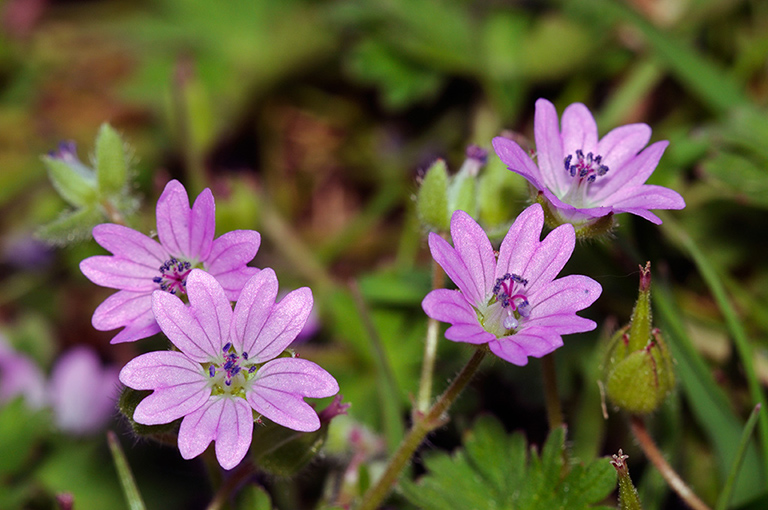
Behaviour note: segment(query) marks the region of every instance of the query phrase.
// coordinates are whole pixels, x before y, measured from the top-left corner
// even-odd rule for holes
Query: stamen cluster
[[[181,261],[175,258],[171,258],[159,267],[160,275],[153,278],[153,282],[159,284],[160,289],[175,295],[177,291],[185,292],[186,283],[186,279],[192,268],[191,262],[185,261]]]
[[[588,183],[594,182],[598,176],[603,176],[609,171],[609,167],[603,164],[601,155],[595,155],[591,152],[587,153],[586,157],[581,149],[577,149],[576,152],[577,159],[576,163],[572,165],[573,155],[568,155],[564,160],[565,169],[572,178],[578,176],[580,180],[585,178]]]

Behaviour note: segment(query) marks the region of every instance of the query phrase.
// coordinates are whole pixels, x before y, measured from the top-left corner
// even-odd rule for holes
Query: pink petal
[[[567,263],[573,251],[575,244],[575,233],[572,225],[565,224],[558,227],[547,235],[531,257],[521,277],[528,279],[527,289],[535,289],[552,281]]]
[[[494,276],[496,264],[493,248],[485,232],[471,216],[464,211],[458,210],[453,213],[451,221],[451,236],[456,251],[473,278],[477,295],[481,301],[491,290],[495,284]]]
[[[260,244],[260,235],[258,232],[249,230],[235,230],[227,233],[221,236],[214,241],[210,252],[205,260],[205,266],[207,271],[214,275],[240,269],[253,259],[258,251]]]
[[[248,352],[252,356],[257,353],[252,352],[262,329],[275,303],[278,291],[278,282],[274,271],[270,268],[266,268],[249,279],[244,286],[240,299],[236,302],[230,336],[235,347],[238,352]]]
[[[543,316],[539,318],[530,319],[525,322],[525,327],[547,328],[551,329],[560,335],[585,332],[594,330],[597,324],[592,320],[575,315],[572,311],[567,313]]]
[[[189,248],[185,255],[191,259],[199,261],[206,260],[210,253],[215,233],[215,208],[214,199],[210,189],[206,188],[199,194],[194,203],[191,210],[191,219],[189,237]]]
[[[437,289],[432,291],[426,296],[422,302],[422,308],[428,316],[436,320],[453,324],[478,324],[477,315],[473,307],[467,302],[466,298],[460,291],[445,289]]]
[[[599,141],[596,155],[602,156],[602,163],[609,167],[609,173],[615,169],[619,169],[628,161],[636,155],[646,146],[650,139],[651,135],[651,129],[647,124],[638,123],[618,127],[612,130],[608,133]]]
[[[651,145],[621,166],[616,168],[611,168],[604,178],[593,183],[590,193],[590,200],[597,203],[608,205],[615,201],[612,195],[623,190],[630,189],[644,184],[656,168],[668,144],[665,140]]]
[[[150,310],[145,314],[135,319],[116,335],[111,339],[110,343],[115,344],[134,341],[152,336],[160,332],[161,330],[154,317],[154,313]]]
[[[305,287],[294,290],[286,295],[281,301],[273,306],[266,321],[261,329],[251,342],[244,341],[244,348],[249,354],[254,363],[260,363],[274,358],[284,351],[293,341],[302,330],[311,312],[313,304],[312,292],[309,288]]]
[[[497,263],[496,278],[501,278],[507,273],[511,273],[526,277],[523,273],[526,268],[530,258],[538,247],[544,220],[543,208],[538,204],[534,204],[522,211],[510,228],[501,245]]]
[[[118,257],[141,263],[155,268],[159,274],[159,267],[170,257],[164,247],[156,241],[141,233],[127,227],[115,224],[103,224],[93,227],[93,236],[97,243]]]
[[[178,443],[179,449],[183,458],[190,459],[204,452],[211,441],[215,441],[215,451],[217,459],[222,468],[229,470],[238,465],[246,455],[251,443],[253,431],[253,418],[251,410],[242,398],[212,397],[209,403],[183,419],[179,430]]]
[[[176,351],[155,351],[140,355],[127,363],[120,372],[119,379],[125,385],[137,390],[152,390],[170,387],[178,385],[197,384],[201,390],[207,385],[208,375],[199,363],[193,361],[183,354]]]
[[[275,423],[298,431],[309,432],[319,429],[320,422],[316,412],[310,405],[303,401],[302,397],[276,388],[257,386],[251,391],[247,393],[247,399],[252,408]]]
[[[540,190],[547,188],[546,178],[524,150],[515,142],[504,137],[495,137],[492,142],[495,151],[504,164],[512,171],[522,176],[526,179],[535,187]]]
[[[525,366],[528,362],[527,354],[523,349],[514,342],[505,337],[501,339],[490,342],[489,347],[492,352],[499,357],[513,364],[520,366]]]
[[[195,361],[202,363],[221,358],[222,354],[221,350],[223,345],[220,337],[209,337],[197,318],[177,296],[161,291],[154,291],[153,296],[153,310],[156,319],[162,330],[172,343],[186,355]]]
[[[600,284],[587,276],[579,275],[569,275],[552,282],[543,288],[528,296],[531,303],[530,318],[533,319],[550,315],[561,314],[583,310],[592,304],[600,295],[602,291]]]
[[[534,130],[538,164],[543,178],[543,184],[558,195],[564,194],[565,178],[566,174],[564,164],[563,146],[559,128],[559,121],[556,109],[552,103],[545,99],[537,99],[535,106]]]
[[[525,327],[524,329],[509,337],[509,341],[513,342],[525,352],[527,356],[539,358],[552,352],[563,345],[562,337],[553,329],[542,327]]]
[[[449,340],[457,342],[462,342],[474,344],[483,344],[495,340],[496,336],[484,330],[478,322],[474,324],[456,324],[448,328],[445,333],[445,337]]]
[[[110,288],[134,291],[151,291],[157,289],[158,285],[152,279],[160,274],[158,267],[144,262],[130,260],[112,256],[93,256],[80,261],[80,271],[95,284]]]
[[[457,286],[462,292],[467,300],[474,303],[478,303],[482,301],[484,296],[480,295],[474,277],[467,268],[454,248],[440,236],[434,233],[429,233],[428,242],[431,253],[435,261],[441,266],[448,276]]]
[[[122,290],[113,294],[103,301],[96,309],[93,316],[92,321],[94,328],[100,331],[107,331],[126,325],[149,312],[154,323],[154,315],[151,309],[152,301],[150,292],[134,292]]]
[[[338,384],[334,377],[318,365],[310,361],[297,358],[280,358],[268,362],[259,369],[253,381],[254,391],[258,392],[263,388],[268,388],[302,397],[321,398],[335,395],[339,390]]]
[[[592,115],[587,107],[580,103],[573,103],[564,110],[562,118],[562,129],[563,151],[564,157],[571,155],[575,156],[576,150],[581,149],[585,155],[589,152],[597,153],[598,136],[596,123]]]
[[[210,388],[204,384],[201,386],[199,382],[194,382],[165,387],[157,389],[151,394],[142,400],[135,409],[133,419],[138,423],[149,425],[165,424],[187,415],[197,410],[209,400],[211,392]]]
[[[228,272],[220,273],[214,275],[217,281],[223,288],[228,300],[233,301],[239,301],[244,283],[246,282],[260,271],[257,267],[242,267],[239,269],[234,269]]]
[[[190,260],[190,236],[191,212],[187,193],[183,185],[178,180],[171,180],[166,186],[157,203],[156,209],[158,238],[172,255]]]
[[[214,349],[223,347],[229,340],[230,325],[232,321],[233,312],[230,303],[225,294],[223,289],[213,276],[199,269],[193,269],[188,277],[186,285],[187,295],[195,317]]]
[[[618,212],[630,212],[646,217],[642,213],[650,209],[681,209],[685,207],[685,200],[675,191],[661,186],[653,185],[643,185],[635,188],[622,190],[610,197],[609,204]],[[646,218],[660,225],[660,220],[657,222],[650,218]]]

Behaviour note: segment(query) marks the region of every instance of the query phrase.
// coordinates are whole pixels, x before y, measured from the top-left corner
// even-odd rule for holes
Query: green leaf
[[[123,141],[118,134],[109,124],[105,123],[101,127],[97,136],[95,148],[96,162],[96,172],[99,190],[103,194],[119,193],[127,184],[127,157]]]
[[[73,207],[83,207],[95,205],[98,195],[96,188],[96,180],[93,171],[81,164],[65,162],[61,159],[46,155],[42,157],[43,162],[48,171],[49,179],[60,196]]]
[[[524,437],[518,433],[507,435],[502,426],[496,419],[486,416],[478,419],[472,429],[465,434],[463,450],[457,450],[452,455],[442,452],[433,453],[424,460],[428,473],[415,482],[401,481],[401,492],[411,503],[424,510],[452,510],[458,508],[474,508],[506,510],[533,510],[544,508],[588,509],[605,498],[615,487],[616,475],[607,458],[602,458],[585,465],[576,463],[567,467],[564,463],[565,428],[559,428],[551,433],[539,456],[534,448],[528,450]]]

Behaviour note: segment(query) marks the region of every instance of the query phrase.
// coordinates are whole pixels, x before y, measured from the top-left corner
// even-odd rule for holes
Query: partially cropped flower
[[[657,224],[662,222],[650,209],[681,209],[686,206],[683,198],[671,189],[645,183],[655,169],[668,143],[664,141],[656,142],[643,149],[650,140],[651,129],[648,125],[640,123],[617,127],[598,140],[597,122],[584,104],[573,103],[565,109],[559,127],[557,112],[553,104],[545,99],[539,99],[536,103],[534,126],[537,164],[513,141],[503,137],[493,139],[494,150],[509,169],[525,177],[538,193],[537,200],[545,206],[548,222],[553,224],[572,223],[580,235],[601,220],[605,223],[603,231],[611,226],[613,213],[629,212]]]
[[[118,384],[118,371],[116,367],[103,366],[97,355],[92,349],[82,346],[73,348],[62,355],[54,365],[48,387],[48,392],[57,427],[64,432],[79,435],[92,433],[101,429],[115,412]]]
[[[0,405],[19,396],[23,397],[28,407],[32,409],[40,409],[46,404],[45,379],[43,373],[33,360],[26,356],[13,350],[4,337],[0,336]]]
[[[90,280],[99,285],[120,290],[105,300],[94,312],[92,323],[97,330],[105,331],[125,327],[112,339],[111,343],[134,341],[158,333],[160,329],[152,311],[152,292],[162,290],[174,294],[184,294],[187,277],[194,268],[201,268],[214,276],[224,289],[226,297],[232,301],[237,300],[244,283],[259,270],[245,265],[255,256],[260,244],[260,235],[257,231],[241,230],[229,232],[214,240],[215,222],[215,205],[211,191],[207,188],[199,195],[190,210],[187,192],[180,182],[172,180],[166,186],[157,203],[157,234],[160,242],[127,227],[115,224],[101,224],[93,229],[94,240],[114,255],[89,257],[81,262],[80,269]]]
[[[439,289],[431,291],[421,303],[427,315],[437,320],[453,324],[444,334],[449,340],[477,344],[487,344],[492,352],[513,364],[526,365],[528,356],[541,357],[563,345],[561,335],[589,331],[597,327],[594,322],[574,313],[591,305],[599,296],[602,290],[599,284],[587,276],[571,275],[555,279],[570,257],[575,245],[574,228],[570,225],[563,225],[553,230],[544,240],[540,241],[544,218],[542,207],[536,203],[522,212],[513,224],[502,243],[497,258],[485,231],[464,211],[455,211],[450,222],[453,247],[436,233],[429,234],[429,245],[433,257],[457,286],[458,290]]]
[[[299,431],[315,431],[321,426],[318,414],[302,399],[332,396],[338,392],[338,384],[332,376],[316,364],[307,360],[280,356],[302,329],[310,313],[313,302],[310,288],[297,289],[275,304],[279,283],[273,270],[264,269],[247,281],[233,312],[225,291],[215,278],[200,270],[192,270],[187,279],[188,307],[176,296],[163,292],[153,293],[153,309],[162,330],[179,350],[147,353],[132,360],[120,371],[120,381],[135,390],[155,390],[136,407],[132,420],[143,425],[166,424],[183,417],[177,440],[182,457],[189,459],[199,455],[214,441],[216,457],[223,468],[232,469],[244,458],[251,444],[255,411],[278,424]]]

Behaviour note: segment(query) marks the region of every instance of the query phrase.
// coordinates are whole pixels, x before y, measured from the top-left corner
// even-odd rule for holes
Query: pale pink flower
[[[192,269],[201,268],[213,275],[223,288],[228,299],[235,302],[248,278],[259,270],[245,265],[255,256],[260,244],[260,235],[257,231],[241,230],[229,232],[214,240],[215,224],[215,206],[212,193],[207,188],[199,195],[190,210],[187,192],[180,182],[172,180],[166,186],[157,203],[157,234],[160,242],[127,227],[115,224],[104,224],[96,226],[93,231],[94,240],[114,255],[89,257],[80,263],[81,271],[93,282],[99,285],[120,290],[106,299],[94,312],[92,323],[97,330],[105,331],[125,327],[112,339],[111,343],[134,341],[158,333],[160,329],[152,311],[152,293],[159,289],[174,294],[184,294],[187,277]]]
[[[194,269],[187,278],[188,307],[173,294],[157,291],[153,295],[153,309],[161,329],[179,350],[146,353],[132,360],[120,372],[120,381],[136,390],[155,390],[136,407],[133,418],[138,423],[148,425],[165,424],[183,417],[177,440],[182,457],[189,459],[201,454],[214,440],[216,457],[223,468],[232,469],[244,458],[251,444],[255,411],[278,424],[299,431],[315,431],[321,426],[316,411],[302,399],[326,397],[336,394],[339,388],[335,379],[323,369],[311,361],[281,355],[302,329],[312,309],[313,301],[310,289],[300,288],[290,293],[277,304],[278,282],[273,269],[264,269],[247,281],[233,312],[223,287],[211,275]]]
[[[568,224],[557,227],[540,242],[544,218],[542,207],[535,203],[520,214],[503,240],[497,258],[485,232],[468,214],[460,210],[454,212],[451,222],[452,246],[436,233],[429,235],[430,250],[435,260],[457,286],[459,290],[439,289],[431,291],[423,301],[422,306],[427,315],[437,320],[452,324],[444,335],[453,341],[487,345],[494,354],[516,365],[526,365],[528,356],[541,357],[563,345],[561,335],[589,331],[597,327],[593,321],[579,316],[574,313],[591,305],[601,295],[602,287],[588,276],[571,275],[555,279],[572,254],[575,242],[574,228]]]
[[[571,104],[565,109],[560,124],[555,106],[544,98],[536,102],[534,125],[537,165],[517,143],[504,137],[497,137],[492,141],[495,151],[508,168],[526,178],[540,195],[539,199],[558,224],[570,222],[578,229],[610,214],[628,212],[642,217],[658,225],[662,221],[649,209],[683,209],[686,203],[677,192],[661,186],[644,184],[655,169],[667,146],[667,141],[656,142],[645,148],[651,137],[651,127],[641,123],[620,126],[599,139],[595,120],[586,106],[580,103]]]

